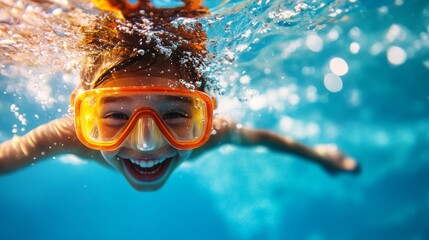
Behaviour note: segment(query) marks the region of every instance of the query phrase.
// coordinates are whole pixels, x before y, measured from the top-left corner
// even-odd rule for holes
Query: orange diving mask
[[[89,148],[99,150],[116,150],[130,135],[131,142],[135,142],[134,146],[141,150],[152,150],[158,146],[160,141],[164,141],[163,137],[175,148],[183,150],[196,148],[201,146],[209,139],[212,127],[213,110],[215,105],[215,99],[203,92],[195,90],[161,87],[135,86],[129,87],[98,88],[86,91],[76,96],[74,103],[76,133],[80,141]]]

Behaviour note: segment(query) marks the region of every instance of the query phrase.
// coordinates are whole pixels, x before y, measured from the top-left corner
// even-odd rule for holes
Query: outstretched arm
[[[89,149],[82,145],[75,134],[73,118],[68,116],[51,121],[51,122],[40,126],[32,130],[24,136],[16,136],[9,140],[0,144],[0,173],[3,173],[15,170],[38,161],[58,154],[71,153],[84,158],[90,158],[98,160],[102,159],[101,154],[97,151]]]
[[[346,172],[359,173],[360,169],[356,161],[353,159],[346,156],[342,153],[333,145],[317,145],[316,147],[312,148],[298,142],[288,137],[286,137],[270,131],[254,129],[245,127],[229,118],[221,118],[223,117],[214,119],[213,129],[216,133],[212,136],[204,148],[194,151],[194,157],[209,149],[224,144],[229,143],[244,146],[255,146],[259,145],[267,147],[268,149],[283,153],[293,154],[307,160],[312,161],[322,166],[327,171],[331,173]]]

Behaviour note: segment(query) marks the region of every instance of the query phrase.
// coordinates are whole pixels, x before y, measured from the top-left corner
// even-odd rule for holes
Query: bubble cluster
[[[222,76],[229,68],[233,68],[236,61],[243,61],[242,56],[245,55],[244,59],[250,55],[246,52],[253,52],[264,47],[270,40],[267,43],[260,40],[270,38],[266,36],[278,35],[282,36],[300,34],[309,30],[319,30],[325,28],[327,25],[339,20],[346,14],[355,8],[360,3],[348,1],[322,2],[312,1],[285,1],[276,0],[272,1],[254,1],[244,2],[240,4],[222,5],[222,11],[216,12],[213,17],[208,17],[202,22],[209,37],[208,48],[213,54],[214,58],[210,65],[211,69],[210,76],[218,81],[227,81],[223,85],[230,86],[235,84]],[[287,59],[296,52],[303,46],[315,53],[323,52],[325,44],[337,40],[341,34],[341,29],[337,28],[332,28],[326,37],[320,36],[317,31],[309,32],[304,43],[300,40],[296,40],[292,37],[284,44],[280,55],[282,59]],[[359,38],[359,29],[356,29],[351,33],[355,38]],[[264,68],[264,73],[272,71],[269,66]],[[246,81],[238,81],[243,85],[250,84]],[[248,64],[258,65],[259,63],[251,62],[252,58]],[[351,51],[357,52],[355,45]]]
[[[12,104],[10,107],[10,112],[12,112],[15,118],[18,119],[22,127],[21,127],[20,131],[23,132],[25,131],[25,126],[27,126],[27,122],[26,115],[25,113],[21,114],[19,111],[20,109],[16,104]],[[14,124],[12,129],[12,133],[16,134],[18,131],[18,125],[16,124]]]
[[[7,0],[1,0],[0,5],[0,51],[2,55],[0,62],[4,64],[10,64],[32,66],[43,66],[46,71],[56,72],[57,71],[74,71],[81,56],[77,50],[76,45],[80,38],[79,28],[87,24],[92,16],[90,4],[78,1],[54,1],[41,4],[36,1],[26,0],[11,1]]]

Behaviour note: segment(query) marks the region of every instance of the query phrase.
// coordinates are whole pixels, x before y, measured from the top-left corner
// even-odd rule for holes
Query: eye
[[[129,118],[129,116],[123,113],[119,112],[113,112],[105,114],[104,118],[106,119],[119,120],[128,120]]]
[[[184,118],[190,118],[188,113],[183,112],[179,111],[172,111],[170,112],[164,113],[163,115],[163,119],[166,120],[170,120]]]

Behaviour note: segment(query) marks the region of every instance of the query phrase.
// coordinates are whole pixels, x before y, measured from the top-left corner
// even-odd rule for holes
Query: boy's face
[[[130,139],[125,140],[119,148],[113,151],[100,151],[107,162],[122,173],[133,187],[138,190],[156,190],[162,187],[172,172],[191,154],[191,150],[179,150],[170,145],[166,139],[161,136],[158,140],[155,148],[142,149],[135,146]],[[176,67],[169,62],[163,62],[159,61],[154,63],[150,68],[140,68],[135,65],[116,72],[107,80],[98,86],[98,88],[136,86],[151,86],[184,88],[180,82],[180,77],[179,72]],[[139,108],[139,102],[130,101],[125,104],[120,108],[130,109]],[[148,131],[158,131],[155,123],[154,127]]]

